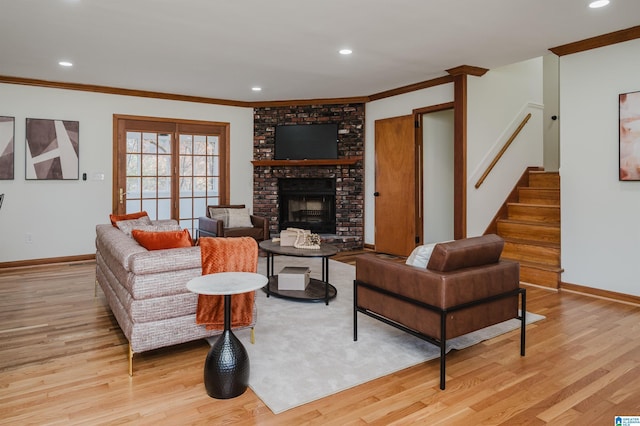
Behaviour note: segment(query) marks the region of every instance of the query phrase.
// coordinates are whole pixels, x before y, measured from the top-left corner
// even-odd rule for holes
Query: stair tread
[[[538,220],[510,219],[512,218],[501,218],[497,219],[497,222],[515,224],[531,225],[536,226],[547,227],[560,228],[560,222],[542,222]]]
[[[542,246],[552,248],[560,248],[560,243],[556,242],[541,241],[535,240],[521,239],[509,237],[502,237],[504,241],[514,244],[519,244],[537,246]]]
[[[556,208],[560,208],[560,204],[548,204],[530,203],[510,202],[508,202],[507,205],[512,206],[518,206],[537,207],[541,207]]]

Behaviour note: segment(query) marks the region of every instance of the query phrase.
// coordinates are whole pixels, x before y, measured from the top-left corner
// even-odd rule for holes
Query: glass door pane
[[[218,182],[219,178],[220,160],[218,145],[219,139],[217,135],[190,134],[180,133],[179,138],[179,212],[180,226],[188,229],[194,234],[197,227],[197,218],[206,215],[206,205],[211,204],[219,204]]]
[[[127,141],[126,156],[126,212],[131,213],[146,210],[151,220],[171,219],[171,188],[172,152],[172,135],[168,133],[146,132],[137,132],[127,131],[126,136]]]

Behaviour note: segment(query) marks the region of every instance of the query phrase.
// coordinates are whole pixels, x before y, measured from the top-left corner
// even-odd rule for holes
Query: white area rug
[[[267,296],[263,291],[257,291],[258,317],[255,330],[256,338],[255,344],[251,344],[248,329],[235,332],[248,351],[250,362],[250,387],[271,410],[276,414],[417,364],[439,357],[439,348],[422,340],[361,314],[358,315],[358,342],[353,342],[353,281],[355,277],[355,267],[343,263],[330,260],[330,281],[337,289],[337,297],[328,304],[299,302]],[[515,319],[448,341],[448,349],[461,349],[520,327],[520,321]],[[275,260],[275,272],[286,266],[309,266],[312,270],[312,277],[320,279],[321,259],[277,256]],[[541,320],[543,316],[527,313],[527,323]],[[260,258],[259,272],[266,273],[266,259]],[[518,352],[519,346],[515,343],[513,350]]]

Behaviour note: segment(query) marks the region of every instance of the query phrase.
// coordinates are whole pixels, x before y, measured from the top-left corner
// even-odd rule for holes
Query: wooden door
[[[375,251],[397,255],[408,256],[416,245],[417,231],[416,224],[418,215],[417,211],[416,188],[417,178],[415,132],[414,115],[409,115],[375,121]]]

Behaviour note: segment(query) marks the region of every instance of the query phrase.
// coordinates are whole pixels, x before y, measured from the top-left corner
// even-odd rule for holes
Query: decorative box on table
[[[278,290],[305,290],[310,281],[310,269],[307,267],[299,267],[287,266],[282,269],[278,275]]]
[[[301,232],[305,234],[310,234],[310,230],[306,230],[291,228],[280,231],[280,246],[294,246],[298,237],[298,233]]]

